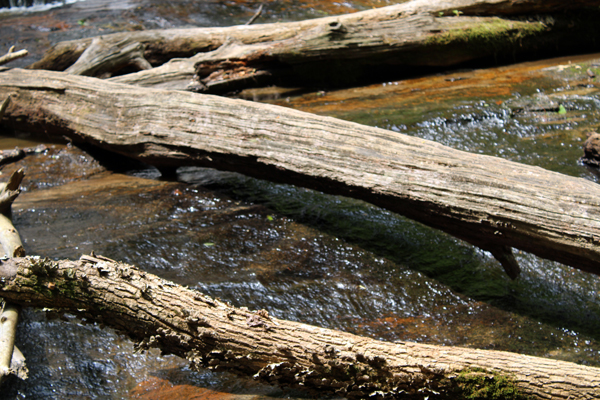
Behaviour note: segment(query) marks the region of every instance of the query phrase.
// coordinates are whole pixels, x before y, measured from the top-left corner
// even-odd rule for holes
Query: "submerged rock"
[[[583,148],[584,152],[584,156],[580,158],[580,161],[588,165],[598,167],[600,166],[600,133],[593,132],[584,143]]]

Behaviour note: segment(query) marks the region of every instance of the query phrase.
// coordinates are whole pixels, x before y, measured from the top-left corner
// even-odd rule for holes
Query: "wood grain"
[[[389,131],[270,105],[185,92],[142,88],[57,72],[16,70],[0,72],[0,98],[13,94],[11,103],[2,122],[7,126],[61,137],[66,136],[77,142],[86,142],[161,167],[195,165],[240,172],[250,176],[312,188],[325,192],[362,199],[451,234],[492,252],[502,261],[511,260],[510,247],[516,248],[596,274],[600,274],[600,188],[596,183],[493,157],[458,151],[439,144]]]

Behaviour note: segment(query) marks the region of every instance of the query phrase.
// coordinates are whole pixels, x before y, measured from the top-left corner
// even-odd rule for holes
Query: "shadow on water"
[[[311,190],[261,181],[233,174],[225,174],[225,178],[219,178],[217,173],[200,169],[180,169],[180,178],[188,183],[198,179],[209,188],[254,204],[261,204],[293,220],[339,238],[377,256],[422,273],[464,295],[514,313],[522,314],[559,328],[567,326],[600,341],[600,305],[597,292],[600,288],[600,281],[597,277],[527,254],[516,254],[524,272],[517,281],[511,281],[505,274],[501,266],[488,254],[472,246],[443,233],[408,219],[358,200],[322,194]],[[389,279],[390,271],[383,269],[377,271],[378,264],[372,264],[369,273],[381,279]],[[219,179],[216,183],[208,184],[209,179]]]

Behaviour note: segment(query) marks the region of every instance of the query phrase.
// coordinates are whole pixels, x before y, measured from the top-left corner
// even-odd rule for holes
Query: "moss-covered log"
[[[417,71],[422,72],[424,67],[448,67],[475,60],[491,62],[526,57],[572,52],[577,48],[588,52],[597,46],[598,24],[600,0],[567,2],[522,0],[517,2],[505,0],[414,0],[397,5],[345,15],[297,22],[218,28],[179,29],[120,33],[89,39],[59,43],[31,68],[65,70],[71,73],[95,76],[107,76],[127,67],[144,71],[113,78],[118,82],[157,87],[184,88],[205,92],[219,92],[275,83],[302,85],[346,85],[367,80],[382,80]],[[150,64],[161,67],[149,69]]]
[[[140,348],[157,347],[163,351],[187,358],[195,365],[252,376],[267,383],[309,389],[321,395],[343,396],[353,399],[376,398],[427,398],[464,399],[479,392],[479,398],[510,399],[591,399],[600,397],[600,369],[570,363],[503,352],[429,345],[405,342],[387,343],[332,330],[274,318],[265,310],[252,311],[235,307],[124,264],[99,256],[83,256],[77,261],[54,261],[37,258],[16,258],[0,263],[0,295],[24,306],[62,308],[89,320],[101,322],[126,334],[135,340]]]

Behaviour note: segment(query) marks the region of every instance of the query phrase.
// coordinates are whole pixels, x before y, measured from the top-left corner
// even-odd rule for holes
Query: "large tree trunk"
[[[58,43],[41,60],[33,64],[32,68],[64,70],[70,73],[97,76],[107,76],[127,66],[144,71],[113,78],[118,82],[210,92],[220,92],[252,86],[276,83],[314,85],[346,85],[359,81],[397,77],[406,72],[422,71],[423,67],[445,67],[475,60],[512,60],[521,55],[531,58],[533,54],[547,55],[575,51],[592,51],[597,44],[600,1],[468,0],[414,0],[402,4],[346,15],[297,22],[233,27],[162,30],[120,33],[89,39]],[[158,68],[150,69],[151,65],[160,65],[172,60]]]
[[[57,72],[12,70],[0,73],[0,99],[12,94],[3,122],[18,129],[41,132],[92,144],[145,162],[160,168],[195,165],[240,172],[250,176],[312,188],[325,192],[362,199],[451,234],[491,252],[502,264],[511,277],[515,278],[520,270],[511,251],[513,247],[590,272],[600,275],[600,186],[592,182],[496,158],[454,150],[436,143],[372,127],[270,105],[185,92],[142,88]]]
[[[188,358],[194,365],[250,375],[271,384],[306,388],[319,394],[345,396],[351,399],[378,398],[402,398],[423,399],[432,397],[446,399],[480,398],[515,399],[586,399],[600,398],[600,369],[570,363],[503,352],[429,345],[405,342],[388,343],[331,330],[273,318],[265,310],[251,311],[245,308],[237,308],[126,265],[100,256],[84,256],[78,261],[53,261],[36,258],[11,259],[0,264],[0,295],[14,302],[33,307],[65,308],[87,319],[99,321],[132,337],[141,348],[158,347],[165,352]]]

